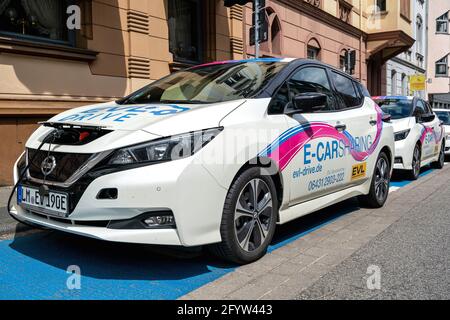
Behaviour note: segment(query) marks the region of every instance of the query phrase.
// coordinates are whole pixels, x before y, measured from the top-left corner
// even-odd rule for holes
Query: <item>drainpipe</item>
[[[426,65],[425,70],[425,75],[427,80],[425,84],[425,91],[424,95],[426,100],[429,100],[428,89],[428,57],[429,47],[428,49],[429,39],[429,1],[431,0],[426,0],[425,13],[425,34],[426,42],[425,40],[426,45],[425,52],[425,56],[424,60]]]
[[[255,24],[255,57],[257,60],[260,56],[260,48],[259,29],[260,31],[259,24],[260,26],[259,17],[259,0],[254,0],[254,4]]]
[[[362,78],[363,58],[362,48],[363,36],[361,35],[359,43],[360,61],[360,66],[359,71],[360,69],[360,73],[359,77],[361,82],[362,82]],[[359,28],[362,32],[362,23],[363,15],[362,4],[362,0],[359,0],[359,8],[360,13]],[[366,59],[366,54],[364,54],[364,59]],[[366,69],[366,73],[367,75],[367,71]],[[367,87],[367,82],[366,85]]]

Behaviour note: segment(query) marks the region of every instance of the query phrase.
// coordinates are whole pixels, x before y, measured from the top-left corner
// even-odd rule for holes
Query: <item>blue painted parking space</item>
[[[66,299],[70,300],[107,299],[142,299],[146,300],[161,299],[176,299],[235,270],[237,266],[226,264],[211,256],[207,252],[193,253],[167,248],[159,248],[146,246],[110,243],[74,236],[57,232],[44,232],[0,242],[0,300],[19,299]],[[350,200],[279,227],[269,251],[273,251],[314,231],[358,209],[356,200]],[[79,266],[81,271],[81,290],[68,290],[67,283],[69,276],[66,269],[72,265]],[[397,188],[412,183],[395,177],[392,185]],[[433,170],[427,169],[422,173],[422,177],[430,174]]]

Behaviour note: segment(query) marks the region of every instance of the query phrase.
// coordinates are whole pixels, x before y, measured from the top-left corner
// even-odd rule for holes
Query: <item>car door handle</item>
[[[373,126],[377,125],[378,121],[377,123],[377,120],[372,120],[368,123],[371,123],[369,124]]]
[[[346,130],[347,128],[348,127],[344,124],[338,124],[340,125],[336,125],[335,128],[337,131],[342,132]]]

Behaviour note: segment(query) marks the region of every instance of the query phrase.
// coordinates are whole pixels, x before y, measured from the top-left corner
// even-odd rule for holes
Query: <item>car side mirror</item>
[[[293,104],[292,106],[294,110],[291,109],[292,113],[297,113],[301,112],[310,113],[316,112],[322,110],[326,106],[327,102],[327,96],[324,94],[314,92],[316,93],[301,93],[295,96],[293,100]]]
[[[390,114],[386,113],[385,112],[382,116],[382,121],[386,123],[390,123],[392,119],[392,116]]]
[[[416,118],[417,123],[421,123],[423,122],[422,118],[423,119],[424,114],[420,112],[420,110],[419,109],[415,109],[412,116]]]
[[[431,114],[427,115],[423,115],[420,117],[420,121],[425,123],[434,121],[436,117],[434,114]]]

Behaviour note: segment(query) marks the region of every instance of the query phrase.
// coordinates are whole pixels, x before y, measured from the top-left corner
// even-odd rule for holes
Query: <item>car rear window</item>
[[[335,72],[332,72],[332,75],[335,87],[338,93],[338,97],[340,98],[341,102],[341,109],[352,108],[360,106],[362,103],[362,97],[360,92],[356,88],[353,80],[345,76],[339,74]]]

